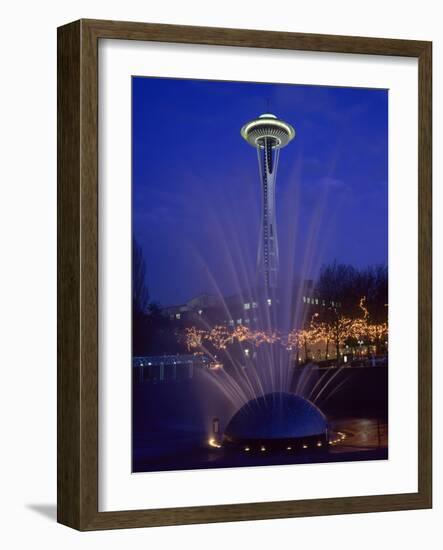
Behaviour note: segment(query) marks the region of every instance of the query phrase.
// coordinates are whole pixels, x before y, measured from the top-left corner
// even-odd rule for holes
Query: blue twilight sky
[[[133,235],[142,247],[147,267],[147,281],[151,299],[163,305],[179,304],[202,292],[230,294],[252,285],[255,273],[260,215],[260,185],[256,151],[240,137],[240,127],[268,110],[296,128],[296,138],[281,152],[277,178],[276,202],[281,276],[284,280],[315,277],[322,264],[336,260],[361,267],[388,261],[388,91],[368,89],[133,77]]]

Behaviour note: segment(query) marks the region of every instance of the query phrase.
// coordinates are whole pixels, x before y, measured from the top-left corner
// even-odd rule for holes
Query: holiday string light
[[[289,350],[297,350],[303,347],[307,349],[307,345],[325,344],[327,349],[329,343],[334,343],[337,348],[349,341],[365,342],[366,346],[375,345],[381,342],[386,342],[388,337],[388,323],[371,323],[369,312],[366,306],[366,297],[361,297],[359,306],[363,313],[363,317],[353,318],[343,315],[339,315],[336,310],[334,316],[327,321],[321,320],[319,313],[314,313],[307,327],[293,330],[286,334],[281,334],[275,331],[256,330],[244,325],[240,324],[234,328],[230,328],[224,325],[217,325],[209,330],[198,329],[194,326],[185,328],[184,340],[188,350],[200,350],[209,343],[218,350],[225,350],[230,346],[236,343],[247,343],[253,346],[258,347],[264,344],[272,344],[279,343]]]

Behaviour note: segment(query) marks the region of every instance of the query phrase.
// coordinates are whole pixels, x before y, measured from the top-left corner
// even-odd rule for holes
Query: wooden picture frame
[[[58,522],[80,530],[91,530],[278,518],[428,508],[432,506],[431,330],[432,266],[431,230],[432,108],[432,43],[417,41],[182,26],[94,20],[80,20],[58,28]],[[277,49],[411,57],[418,58],[419,74],[418,166],[419,264],[418,451],[418,492],[414,493],[225,505],[109,512],[98,512],[98,188],[98,43],[100,39],[116,39]]]

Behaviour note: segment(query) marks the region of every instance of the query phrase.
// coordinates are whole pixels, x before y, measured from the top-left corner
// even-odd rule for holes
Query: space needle
[[[261,179],[262,193],[261,226],[257,260],[257,271],[263,278],[264,287],[268,297],[277,284],[277,278],[279,262],[278,240],[276,222],[275,194],[276,178],[280,149],[287,145],[295,136],[295,129],[289,124],[279,119],[274,114],[266,113],[261,115],[256,119],[245,124],[241,129],[241,135],[250,145],[256,148]]]

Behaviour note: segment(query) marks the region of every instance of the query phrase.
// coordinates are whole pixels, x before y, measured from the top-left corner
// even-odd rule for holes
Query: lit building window
[[[256,302],[252,302],[252,306],[253,308],[257,308],[258,307],[258,303]]]
[[[306,296],[303,296],[303,302],[306,303]]]
[[[238,318],[240,319],[237,319],[237,324],[241,324],[242,322],[242,318]]]
[[[311,302],[310,297],[307,298],[307,303],[310,304]]]
[[[198,314],[201,315],[202,315],[203,311],[200,309],[199,311],[198,309]]]
[[[267,300],[268,307],[269,306],[273,305],[272,304],[272,301],[269,297]]]
[[[177,320],[180,320],[181,318],[181,314],[179,313],[178,312],[175,316]]]
[[[249,310],[251,305],[250,303],[246,303],[245,302],[244,307],[245,310]]]
[[[315,303],[317,306],[319,302],[317,298],[315,299]]]

